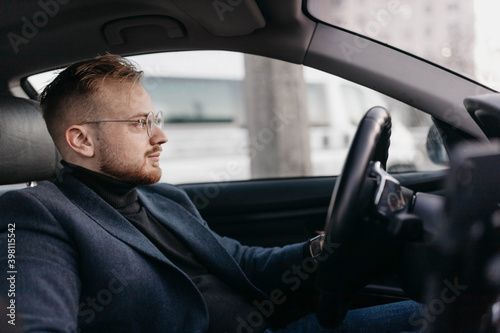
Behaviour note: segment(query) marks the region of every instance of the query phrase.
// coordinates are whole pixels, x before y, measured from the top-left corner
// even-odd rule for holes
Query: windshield
[[[498,36],[500,21],[497,17],[500,9],[500,2],[492,0],[449,0],[445,1],[423,0],[418,1],[412,0],[310,0],[307,4],[308,12],[323,22],[346,29],[398,48],[458,73],[496,90],[500,90],[500,40]]]

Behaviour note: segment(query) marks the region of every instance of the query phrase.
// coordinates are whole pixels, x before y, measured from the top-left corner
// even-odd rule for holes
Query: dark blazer
[[[28,331],[67,331],[118,332],[206,332],[208,325],[208,312],[201,294],[189,278],[166,258],[148,239],[97,194],[69,174],[65,174],[56,183],[44,182],[33,188],[9,192],[0,197],[0,265],[2,272],[0,283],[0,298],[5,303],[15,299],[16,326]],[[236,291],[251,297],[261,297],[275,289],[285,288],[282,275],[293,266],[300,264],[303,259],[303,243],[279,248],[264,248],[244,246],[234,240],[219,236],[211,231],[185,193],[173,185],[160,184],[138,188],[140,200],[157,220],[166,225],[190,246],[192,250],[211,271]],[[4,277],[7,267],[7,244],[10,238],[15,238],[15,297],[7,297],[12,282]],[[0,322],[8,318],[2,305]]]

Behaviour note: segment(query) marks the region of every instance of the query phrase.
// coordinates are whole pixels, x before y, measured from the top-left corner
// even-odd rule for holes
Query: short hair
[[[58,74],[56,78],[49,84],[45,88],[39,97],[41,110],[49,132],[60,151],[65,130],[72,125],[72,121],[82,122],[96,115],[102,107],[102,100],[98,99],[99,88],[105,79],[137,82],[142,79],[143,73],[130,61],[118,55],[107,54],[96,58],[78,62],[68,67]]]

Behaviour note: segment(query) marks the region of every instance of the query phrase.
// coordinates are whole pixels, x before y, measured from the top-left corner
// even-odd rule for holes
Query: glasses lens
[[[148,136],[152,138],[154,131],[154,127],[155,125],[159,127],[161,131],[162,129],[163,131],[164,124],[163,115],[161,111],[158,111],[157,115],[155,118],[153,112],[148,113],[147,118],[147,124],[146,122]]]
[[[162,111],[158,111],[155,121],[156,124],[162,131],[164,127],[164,122],[163,115]]]
[[[147,133],[150,138],[151,137],[153,136],[154,124],[154,116],[153,112],[149,112],[147,116],[147,123],[146,121]]]

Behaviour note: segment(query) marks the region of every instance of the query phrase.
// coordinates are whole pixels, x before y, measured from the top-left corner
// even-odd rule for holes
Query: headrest
[[[22,183],[54,178],[56,170],[58,169],[59,155],[55,146],[48,132],[42,116],[38,108],[37,103],[31,100],[13,97],[0,97],[0,185]]]

